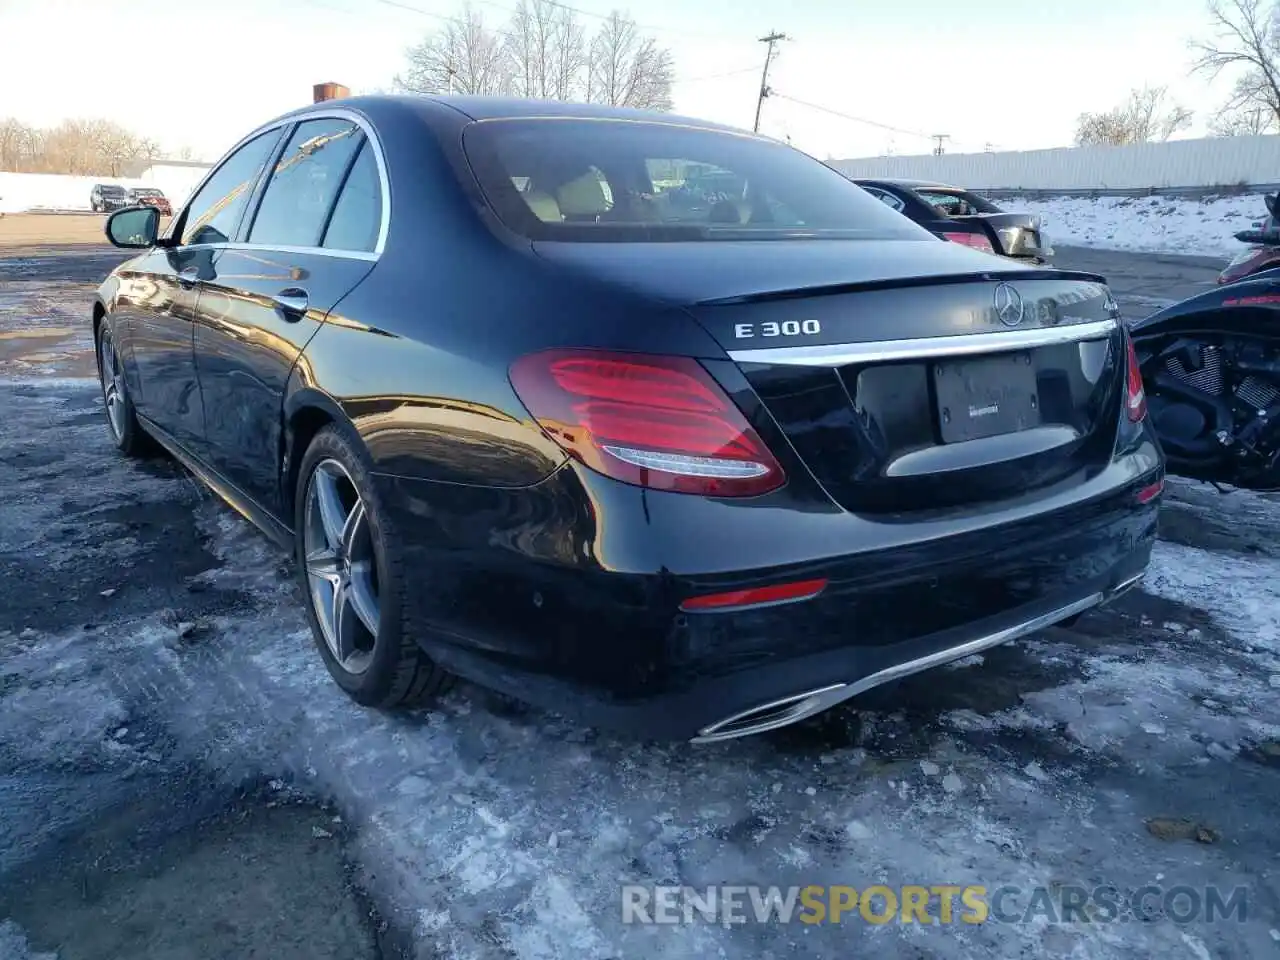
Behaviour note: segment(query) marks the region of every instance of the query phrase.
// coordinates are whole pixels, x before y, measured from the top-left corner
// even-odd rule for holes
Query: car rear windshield
[[[967,215],[1001,213],[1002,209],[987,199],[967,190],[931,188],[916,188],[917,195],[937,209],[943,216],[963,216]]]
[[[774,240],[825,238],[854,239],[933,239],[930,234],[872,197],[838,173],[797,150],[759,137],[659,122],[621,120],[546,118],[480,121],[465,128],[463,149],[490,205],[505,225],[531,240],[598,241]]]

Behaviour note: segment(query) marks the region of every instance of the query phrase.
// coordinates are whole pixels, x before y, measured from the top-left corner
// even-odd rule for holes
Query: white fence
[[[1034,151],[865,158],[835,161],[832,165],[848,176],[926,179],[986,190],[1086,192],[1198,191],[1208,188],[1244,185],[1269,188],[1280,184],[1280,135],[1267,135],[1183,140],[1118,147],[1063,148]]]
[[[176,210],[208,170],[201,167],[181,167],[158,164],[146,170],[140,178],[120,178],[0,172],[0,213],[14,213],[45,210],[68,211],[90,210],[90,193],[94,184],[118,184],[127,188],[152,187],[160,189],[170,200]]]

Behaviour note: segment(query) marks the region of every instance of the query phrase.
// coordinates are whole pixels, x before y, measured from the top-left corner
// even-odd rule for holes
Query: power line
[[[939,136],[955,147],[973,147],[975,152],[988,152],[1004,149],[999,143],[985,142],[981,148],[966,141],[956,141],[950,135],[928,134],[921,131],[905,129],[866,118],[857,116],[771,90],[769,95],[782,99],[840,118],[891,132],[919,138],[923,140],[934,141],[936,147]]]
[[[676,78],[673,83],[692,83],[731,77],[755,72],[757,67],[753,65],[751,66],[725,72],[698,76],[687,78]]]
[[[933,140],[933,135],[918,131],[901,128],[846,113],[784,94],[772,90],[771,95],[809,108],[854,122],[863,124],[896,133],[918,137],[925,140]]]
[[[776,43],[787,38],[785,34],[775,31],[764,37],[759,38],[759,42],[767,43],[767,51],[762,73],[761,82],[757,100],[753,132],[759,132],[760,118],[764,99],[771,94],[767,84],[769,68],[773,59]]]

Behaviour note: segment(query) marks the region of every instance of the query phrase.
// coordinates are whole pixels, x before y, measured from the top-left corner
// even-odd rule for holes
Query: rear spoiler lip
[[[1052,269],[1021,268],[1004,270],[994,270],[975,273],[911,276],[888,279],[846,282],[776,290],[696,301],[694,306],[723,306],[773,302],[817,296],[827,296],[899,288],[990,282],[1032,280],[1072,280],[1106,285],[1106,279],[1100,275],[1083,272]]]
[[[832,367],[912,361],[942,357],[960,358],[1010,350],[1024,350],[1112,337],[1122,327],[1117,317],[1060,326],[983,332],[948,336],[881,341],[850,342],[840,344],[728,350],[730,358],[740,364],[762,363],[771,365]]]

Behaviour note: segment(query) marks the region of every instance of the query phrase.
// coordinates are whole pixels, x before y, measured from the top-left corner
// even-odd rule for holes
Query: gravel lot
[[[1280,846],[1274,828],[1280,761],[1280,499],[1173,482],[1149,584],[1081,622],[893,686],[787,732],[709,747],[631,743],[462,687],[436,712],[387,716],[353,707],[331,684],[311,646],[285,557],[168,460],[128,464],[109,446],[84,323],[93,284],[120,257],[97,246],[9,247],[0,259],[0,677],[0,958],[433,957],[524,958],[877,956],[892,960],[1040,957],[1265,958],[1280,951]],[[673,884],[1016,886],[1019,911],[1042,886],[1052,899],[1073,886],[1245,891],[1246,916],[1211,923],[1158,916],[1158,895],[1141,916],[1055,922],[1033,909],[1019,922],[921,924],[623,924],[622,883]],[[1128,314],[1136,316],[1213,280],[1216,262],[1062,250],[1059,264],[1106,272]]]

